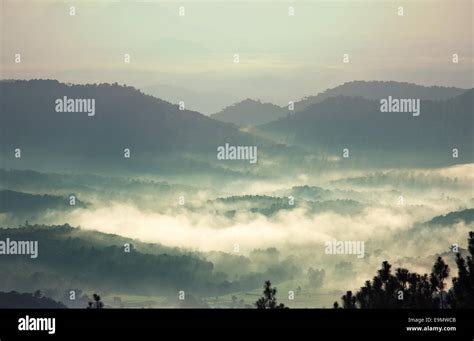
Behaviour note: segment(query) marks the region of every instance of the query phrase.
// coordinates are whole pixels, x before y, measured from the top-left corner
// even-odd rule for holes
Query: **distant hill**
[[[422,240],[425,238],[429,238],[426,232],[430,229],[449,229],[454,228],[455,225],[461,223],[465,224],[467,228],[472,228],[474,221],[474,208],[470,208],[462,210],[449,212],[444,215],[440,215],[436,216],[429,220],[417,223],[414,224],[410,229],[398,232],[393,238],[403,240]]]
[[[75,199],[75,205],[73,206],[69,205],[69,198],[52,195],[42,195],[5,190],[0,190],[0,213],[10,212],[11,213],[30,213],[41,212],[47,209],[65,210],[75,207],[86,207],[86,205],[78,199]]]
[[[275,282],[287,280],[301,270],[282,262],[273,265],[264,271],[243,273],[238,279],[230,281],[227,274],[221,271],[215,271],[214,264],[206,259],[204,254],[155,244],[145,243],[121,236],[76,228],[67,224],[59,226],[39,225],[29,225],[16,228],[0,228],[0,240],[38,241],[38,257],[33,260],[26,255],[11,255],[0,257],[0,291],[16,290],[21,291],[34,291],[55,288],[62,290],[79,287],[83,291],[124,293],[144,295],[175,295],[180,290],[185,290],[186,294],[209,295],[214,296],[233,292],[258,288],[266,278],[273,278]],[[130,252],[125,252],[125,244],[130,245]]]
[[[343,148],[353,149],[353,156],[367,156],[368,151],[377,152],[381,158],[393,157],[394,153],[404,154],[412,153],[416,160],[422,160],[425,156],[434,162],[473,162],[473,136],[472,132],[474,112],[473,108],[474,90],[471,89],[456,97],[442,101],[425,100],[421,102],[421,116],[415,117],[410,113],[380,112],[380,102],[360,97],[353,98],[344,96],[328,98],[288,117],[256,127],[257,130],[273,138],[287,143],[305,146],[309,148],[328,151],[342,155]],[[460,157],[456,160],[452,159],[452,148],[458,148]]]
[[[227,143],[239,145],[255,145],[259,139],[242,132],[233,125],[215,120],[193,111],[179,110],[178,106],[144,94],[132,87],[113,84],[68,85],[52,80],[8,81],[0,81],[0,100],[2,107],[0,114],[1,130],[0,141],[6,162],[13,160],[14,148],[22,148],[22,160],[27,161],[37,157],[38,163],[51,165],[55,161],[61,164],[75,163],[79,166],[91,165],[95,162],[124,165],[124,149],[129,148],[133,162],[140,160],[148,167],[156,160],[163,162],[163,156],[170,155],[176,158],[181,157],[186,153],[194,154],[205,153],[215,155],[217,146]],[[63,99],[64,95],[71,99],[95,99],[95,116],[89,116],[84,112],[56,112],[56,99]]]
[[[63,309],[67,308],[65,305],[50,298],[42,296],[40,292],[36,292],[32,294],[28,293],[19,293],[15,291],[9,292],[0,292],[0,309],[7,309],[11,308],[20,309]]]
[[[467,209],[455,212],[451,212],[445,215],[435,217],[425,224],[432,225],[438,225],[447,226],[459,223],[459,222],[463,222],[466,224],[470,224],[474,222],[474,208],[469,208],[471,209]]]
[[[303,207],[311,214],[323,212],[336,212],[340,214],[355,214],[360,212],[364,208],[362,204],[354,200],[314,200],[318,197],[310,197],[310,199],[303,199],[303,195],[298,196],[298,201],[292,205],[288,205],[288,197],[281,197],[262,195],[244,195],[242,196],[234,196],[217,198],[213,201],[208,201],[208,205],[216,205],[212,208],[220,214],[224,214],[228,217],[234,217],[239,211],[249,213],[262,214],[270,217],[281,211],[290,210]],[[296,193],[303,187],[294,187],[292,192]]]
[[[0,256],[0,273],[2,278],[6,278],[7,274],[12,274],[0,286],[0,290],[9,290],[4,287],[9,285],[16,289],[27,291],[64,286],[72,286],[104,292],[113,287],[117,292],[148,293],[176,293],[178,288],[203,292],[216,290],[220,279],[213,274],[213,264],[195,257],[179,253],[174,255],[165,253],[146,253],[150,250],[140,248],[141,243],[128,239],[96,232],[81,231],[66,225],[61,226],[28,226],[11,229],[0,228],[0,240],[33,240],[38,242],[38,258],[33,261],[28,257],[18,255]],[[130,253],[125,252],[124,243],[130,243]],[[12,269],[17,269],[13,275]]]
[[[247,99],[225,108],[221,111],[210,116],[212,118],[220,121],[232,123],[241,126],[252,126],[267,123],[276,120],[281,117],[285,116],[288,111],[286,109],[270,103],[263,103],[259,100]]]
[[[405,82],[385,81],[351,81],[325,91],[317,95],[307,97],[295,103],[295,111],[300,111],[304,110],[314,103],[319,103],[328,98],[341,96],[352,97],[360,97],[368,99],[377,100],[391,96],[395,98],[418,98],[421,100],[445,100],[460,95],[468,89],[464,89],[453,87],[431,86],[423,86]]]
[[[439,152],[448,157],[452,148],[459,148],[459,163],[472,160],[472,132],[473,92],[455,88],[423,87],[407,83],[387,82],[351,82],[327,92],[323,101],[307,106],[303,111],[296,103],[296,111],[289,116],[286,109],[269,103],[247,100],[227,108],[213,117],[234,123],[221,122],[193,111],[179,110],[178,106],[145,94],[134,88],[115,84],[67,85],[54,80],[35,80],[25,81],[0,80],[0,137],[2,168],[33,169],[45,171],[120,172],[137,171],[143,173],[180,174],[223,174],[222,164],[216,164],[216,148],[227,143],[240,146],[258,146],[260,156],[267,152],[287,158],[293,155],[273,142],[307,148],[312,152],[316,149],[338,154],[346,147],[365,152],[374,150],[383,155],[379,158],[373,157],[375,161],[388,157],[384,151],[411,152],[415,163],[420,159],[419,151],[435,153],[427,157],[433,162],[445,164],[454,160],[440,160]],[[402,113],[380,113],[379,97],[383,95],[439,99],[422,100],[422,111],[420,117]],[[55,101],[66,96],[72,99],[95,99],[95,116],[89,116],[84,112],[55,112]],[[243,132],[237,125],[251,125],[271,121],[250,129],[251,133]],[[21,148],[21,159],[14,158],[15,148]],[[130,159],[124,158],[124,149],[130,149]],[[349,95],[333,97],[338,91]],[[463,91],[464,93],[453,98],[449,97]],[[352,97],[360,94],[371,98]],[[249,163],[233,163],[238,166]]]
[[[147,179],[138,179],[91,174],[68,174],[46,173],[29,170],[8,170],[0,169],[0,188],[9,189],[18,192],[43,193],[48,193],[52,191],[55,193],[66,193],[67,196],[76,192],[87,193],[91,195],[102,192],[104,188],[114,188],[116,193],[123,189],[129,199],[134,193],[145,194],[155,194],[159,192],[161,198],[170,197],[176,197],[179,192],[193,192],[194,188],[186,185],[170,184],[164,181],[155,181]],[[60,201],[66,198],[61,196]],[[76,203],[80,201],[76,197]]]

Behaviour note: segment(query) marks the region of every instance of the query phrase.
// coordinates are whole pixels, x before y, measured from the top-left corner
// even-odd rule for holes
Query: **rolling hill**
[[[256,127],[256,130],[276,140],[307,147],[313,150],[322,150],[341,155],[344,148],[352,149],[353,155],[367,156],[369,152],[376,152],[381,159],[397,155],[397,157],[410,154],[417,157],[413,161],[421,161],[425,158],[435,163],[460,162],[473,162],[473,138],[472,134],[474,90],[471,89],[456,97],[442,101],[427,100],[421,101],[421,115],[415,118],[412,113],[394,112],[381,112],[379,101],[358,97],[354,98],[342,96],[328,98],[288,117]],[[454,160],[452,156],[452,148],[458,148],[458,158]]]
[[[295,103],[295,111],[302,111],[309,107],[310,105],[321,102],[328,98],[341,96],[350,97],[360,97],[368,99],[376,100],[390,96],[400,98],[418,98],[422,100],[445,100],[463,94],[467,89],[453,87],[431,86],[423,86],[405,82],[385,81],[351,81],[327,90],[315,96],[309,96]]]
[[[278,119],[286,115],[289,110],[270,103],[263,103],[258,100],[247,99],[245,100],[225,108],[221,111],[210,116],[212,118],[223,122],[227,122],[235,124],[239,126],[252,126],[267,123]]]
[[[130,160],[135,162],[139,160],[148,165],[169,155],[178,158],[186,153],[215,155],[217,146],[227,143],[239,145],[255,145],[261,141],[257,138],[241,131],[234,125],[211,119],[197,112],[180,110],[178,106],[144,94],[132,87],[107,84],[69,85],[53,80],[36,80],[24,81],[0,81],[0,97],[2,108],[0,116],[1,128],[0,141],[4,162],[14,162],[14,150],[20,147],[23,160],[36,160],[34,164],[73,163],[80,166],[102,163],[112,166],[123,165],[125,148],[130,150]],[[95,115],[89,117],[87,112],[56,112],[56,100],[65,98],[72,99],[95,99]]]

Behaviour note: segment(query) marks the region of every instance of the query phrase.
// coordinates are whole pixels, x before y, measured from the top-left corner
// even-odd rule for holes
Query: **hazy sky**
[[[158,85],[163,93],[182,92],[183,98],[193,93],[217,104],[249,97],[282,105],[351,80],[392,80],[414,82],[419,84],[473,87],[472,0],[394,2],[390,1],[213,1],[38,1],[1,0],[2,49],[1,78],[52,78],[68,82],[114,82],[130,84],[142,88]],[[452,64],[452,53],[459,53],[459,64]],[[15,64],[14,53],[21,53],[22,63]],[[76,6],[76,16],[69,15],[71,4]],[[398,6],[404,6],[404,16],[398,16]],[[184,6],[185,16],[179,16],[179,6]],[[289,6],[294,6],[294,16],[288,16]],[[131,55],[130,63],[123,62],[126,53]],[[349,54],[349,63],[343,63],[344,53]],[[234,54],[239,54],[240,63],[234,63]]]

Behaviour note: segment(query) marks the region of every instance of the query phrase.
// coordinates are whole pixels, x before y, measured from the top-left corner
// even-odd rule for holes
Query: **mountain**
[[[191,186],[176,184],[171,184],[164,181],[155,181],[148,179],[121,177],[114,177],[109,175],[85,174],[67,174],[45,173],[29,170],[16,170],[12,169],[8,170],[0,169],[0,189],[4,188],[20,192],[42,193],[44,192],[65,193],[70,194],[76,192],[87,193],[94,196],[97,192],[102,192],[106,188],[114,188],[116,192],[123,188],[129,196],[135,193],[146,194],[152,194],[158,192],[163,196],[176,196],[176,193],[183,192],[191,192],[197,189]]]
[[[0,275],[9,279],[0,285],[0,290],[6,291],[14,289],[25,291],[43,290],[46,288],[57,287],[65,289],[75,287],[104,292],[111,288],[119,292],[143,293],[176,293],[178,288],[200,292],[211,291],[217,287],[223,278],[213,273],[213,264],[193,256],[182,253],[174,255],[165,253],[157,254],[141,248],[141,243],[125,238],[119,238],[115,240],[114,236],[96,232],[81,231],[67,225],[62,226],[28,226],[10,229],[0,228],[0,240],[18,240],[37,241],[38,249],[38,256],[33,262],[28,255],[11,255],[7,257],[0,257]],[[125,248],[125,243],[129,244],[129,253]],[[105,245],[104,240],[111,244]],[[124,243],[117,243],[121,239]],[[12,269],[16,269],[13,274]]]
[[[409,229],[395,233],[394,239],[399,240],[422,240],[429,237],[428,231],[432,231],[429,233],[435,233],[437,229],[452,229],[456,228],[456,225],[461,224],[465,225],[466,230],[471,230],[474,226],[474,208],[469,208],[465,209],[462,209],[458,211],[452,211],[442,215],[435,216],[429,220],[416,223]]]
[[[282,117],[289,111],[286,109],[270,103],[263,103],[258,100],[247,99],[245,100],[225,108],[221,111],[210,116],[212,118],[223,122],[227,122],[235,124],[239,126],[251,126],[258,125],[270,122]]]
[[[22,309],[63,309],[67,308],[65,305],[50,298],[42,296],[40,292],[31,293],[19,293],[15,291],[9,292],[0,292],[0,309],[7,309],[11,308]]]
[[[125,148],[130,149],[130,163],[142,161],[144,168],[149,167],[155,159],[165,164],[164,156],[182,157],[186,152],[195,155],[200,153],[209,154],[215,158],[217,147],[226,143],[238,145],[257,145],[258,139],[246,133],[241,132],[233,125],[211,119],[197,112],[181,110],[175,105],[145,94],[134,88],[115,84],[100,84],[74,85],[64,84],[54,80],[37,80],[23,81],[0,81],[0,100],[2,107],[0,114],[1,129],[0,142],[5,162],[14,162],[13,156],[16,148],[21,148],[21,159],[27,161],[36,158],[36,164],[49,165],[55,162],[65,165],[74,163],[78,167],[95,162],[102,162],[109,165],[123,165]],[[57,112],[57,100],[62,100],[65,95],[67,99],[83,99],[95,101],[95,111],[93,115],[87,112],[77,112],[81,109],[77,103],[71,112]]]
[[[310,106],[304,110],[295,114],[267,124],[259,126],[255,130],[273,138],[281,140],[287,143],[301,145],[311,149],[323,150],[341,155],[344,148],[352,149],[353,156],[367,156],[369,151],[375,152],[382,158],[412,154],[418,160],[426,158],[433,162],[473,162],[473,137],[472,132],[474,112],[473,108],[474,90],[472,89],[456,97],[442,101],[425,100],[420,102],[420,116],[414,117],[412,113],[394,112],[380,112],[380,102],[360,97],[332,97]],[[458,148],[459,158],[453,161],[452,148]],[[394,158],[392,161],[397,162],[406,160]]]
[[[428,87],[405,82],[385,81],[352,81],[327,90],[315,96],[309,96],[295,103],[295,111],[302,111],[314,104],[319,103],[329,98],[342,96],[347,97],[361,97],[366,99],[377,100],[391,96],[394,98],[418,98],[421,100],[445,100],[462,94],[468,90],[459,88],[434,86]],[[289,112],[286,108],[275,105],[271,103],[263,103],[258,100],[247,99],[225,108],[221,111],[210,116],[212,118],[224,122],[232,123],[242,127],[261,125],[285,117]]]
[[[428,87],[405,82],[385,81],[351,81],[325,91],[315,96],[309,96],[295,103],[295,111],[300,111],[304,110],[312,104],[319,103],[328,98],[341,96],[352,97],[362,97],[368,99],[377,100],[391,96],[395,98],[418,98],[422,100],[445,100],[460,95],[468,89],[452,87],[432,86]]]
[[[438,225],[445,226],[454,225],[462,222],[465,224],[472,224],[474,221],[474,208],[470,208],[464,210],[453,212],[449,212],[448,214],[444,215],[437,216],[432,219],[428,222],[424,224],[431,225]]]
[[[75,206],[70,206],[68,197],[63,197],[47,194],[43,195],[19,192],[8,190],[0,190],[0,213],[4,213],[8,212],[16,214],[25,213],[31,214],[40,212],[44,213],[45,210],[66,210],[75,207],[85,208],[87,205],[78,199],[75,199]]]
[[[245,272],[230,282],[228,272],[216,271],[214,263],[205,259],[205,255],[201,253],[166,247],[159,244],[150,244],[116,235],[81,229],[66,225],[28,225],[15,228],[0,228],[0,241],[37,241],[37,258],[32,259],[29,255],[10,255],[6,257],[0,257],[0,291],[16,290],[29,292],[39,290],[43,291],[54,288],[58,295],[47,295],[54,298],[64,296],[60,294],[77,287],[84,292],[108,292],[138,295],[176,295],[179,290],[184,290],[188,294],[211,296],[228,294],[233,292],[253,290],[259,287],[266,278],[272,278],[276,283],[288,280],[302,271],[289,260],[284,260],[270,266],[266,270],[255,272]],[[234,261],[243,258],[229,255],[226,259]]]

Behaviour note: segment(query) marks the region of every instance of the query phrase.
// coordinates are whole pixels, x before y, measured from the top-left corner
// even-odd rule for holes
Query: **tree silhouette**
[[[101,297],[98,295],[94,293],[93,296],[94,302],[90,301],[88,304],[88,309],[102,309],[104,306],[103,302],[101,301]]]
[[[355,309],[356,307],[355,302],[356,304],[356,297],[354,297],[351,291],[347,291],[346,295],[342,296],[343,308],[346,309]],[[337,302],[335,302],[335,308]]]
[[[450,269],[441,257],[437,258],[434,264],[430,275],[412,273],[402,267],[395,270],[395,276],[391,271],[391,266],[387,261],[383,262],[381,267],[374,278],[365,282],[364,286],[354,295],[351,291],[347,291],[346,295],[342,296],[342,308],[349,309],[359,308],[366,309],[376,308],[381,309],[386,308],[390,309],[401,308],[474,308],[474,264],[473,260],[474,250],[474,232],[470,231],[468,241],[468,250],[470,254],[465,260],[458,252],[456,259],[458,270],[458,276],[452,279],[452,287],[447,293],[445,289],[446,285],[445,280],[449,275]],[[339,304],[335,301],[334,308],[339,308]]]
[[[469,232],[468,245],[468,250],[471,256],[467,256],[465,260],[458,252],[456,256],[456,262],[458,269],[458,276],[452,279],[453,286],[448,293],[447,297],[447,301],[450,306],[454,308],[474,308],[474,236],[474,232]]]
[[[449,275],[449,267],[445,263],[441,257],[438,257],[433,267],[432,272],[430,276],[430,281],[432,288],[434,292],[438,293],[438,295],[435,299],[435,303],[439,305],[441,309],[442,308],[446,308],[446,297],[445,299],[446,294],[444,290],[445,285],[444,281]]]
[[[384,260],[381,268],[377,271],[377,275],[371,280],[366,281],[363,287],[354,295],[350,290],[342,298],[342,307],[346,309],[362,308],[363,309],[406,308],[432,308],[435,303],[432,298],[440,284],[434,286],[426,274],[422,276],[415,273],[410,273],[407,269],[397,268],[394,276],[391,271],[391,264]],[[432,274],[432,278],[439,278]]]
[[[287,309],[287,307],[283,304],[282,303],[278,304],[277,301],[276,296],[277,292],[277,288],[272,288],[270,280],[266,280],[264,286],[263,297],[259,298],[256,302],[255,304],[258,310],[259,309]]]

